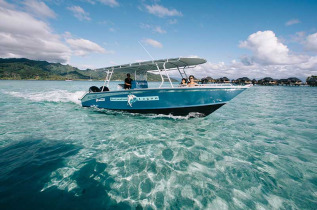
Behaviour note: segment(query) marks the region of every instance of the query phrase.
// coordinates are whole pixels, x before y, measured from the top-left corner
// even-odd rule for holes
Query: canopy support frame
[[[163,67],[166,75],[169,81],[172,88],[174,88],[173,84],[172,83],[168,73],[165,67],[166,63],[167,62],[164,62]]]
[[[156,64],[156,66],[158,70],[161,77],[162,81],[159,87],[160,88],[161,88],[165,81],[166,80],[164,79],[168,79],[169,82],[172,88],[174,88],[174,87],[167,71],[165,67],[166,62],[163,63],[163,67],[166,77],[166,78],[164,78],[164,77],[161,72],[162,71],[164,71],[159,68],[158,64]]]
[[[101,92],[103,92],[105,86],[107,86],[109,89],[109,84],[114,70],[113,66],[110,71],[109,68],[106,73],[107,73],[106,78],[104,82],[104,84],[102,88]]]
[[[156,62],[156,66],[161,77],[161,81],[162,80],[160,85],[159,88],[163,85],[164,81],[164,77],[163,77],[160,69],[157,63]]]
[[[186,66],[181,70],[183,71],[182,73],[180,69],[177,65],[177,70],[178,70],[180,74],[182,79],[184,79],[182,78],[188,79],[188,77],[185,71]],[[184,76],[185,76],[185,77],[184,78]]]
[[[147,61],[143,62],[133,63],[122,65],[113,66],[105,68],[98,69],[96,70],[101,70],[106,71],[107,75],[104,82],[104,86],[109,86],[112,75],[114,70],[122,72],[127,71],[135,75],[135,79],[137,77],[136,74],[140,71],[145,72],[145,80],[147,80],[147,72],[151,72],[155,73],[157,70],[160,75],[162,81],[159,87],[160,88],[162,87],[165,81],[169,81],[172,88],[174,88],[173,84],[169,75],[167,71],[174,70],[178,70],[182,78],[188,78],[185,68],[193,68],[197,65],[201,64],[206,63],[206,60],[201,58],[183,58],[178,58],[166,59]],[[165,77],[163,74],[163,69],[165,73]],[[102,87],[102,92],[104,89]]]

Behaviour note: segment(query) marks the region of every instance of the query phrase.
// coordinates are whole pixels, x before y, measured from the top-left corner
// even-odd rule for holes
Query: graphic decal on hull
[[[138,97],[132,94],[130,94],[126,97],[112,97],[111,96],[110,101],[115,102],[123,101],[127,101],[127,105],[130,105],[128,106],[132,107],[132,104],[138,101],[157,101],[159,100],[159,96],[150,96],[142,97]]]
[[[131,94],[129,94],[128,97],[128,106],[129,104],[131,108],[132,106],[132,104],[137,101],[137,97],[135,95]]]
[[[98,99],[97,97],[96,102],[104,102],[105,100],[105,98],[100,98]]]

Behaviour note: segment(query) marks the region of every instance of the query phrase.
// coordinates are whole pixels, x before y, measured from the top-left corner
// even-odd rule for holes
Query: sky
[[[196,67],[188,72],[199,78],[209,76],[216,78],[225,76],[231,79],[247,76],[251,79],[260,79],[268,76],[276,79],[292,77],[297,77],[304,80],[309,76],[317,74],[317,0],[185,0],[76,0],[0,0],[0,58],[23,58],[68,64],[83,69],[92,69],[149,60],[158,59],[184,57],[200,57],[206,59],[207,63]],[[142,46],[151,54],[149,56]]]

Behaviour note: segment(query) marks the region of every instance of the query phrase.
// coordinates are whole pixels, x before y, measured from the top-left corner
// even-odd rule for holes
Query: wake
[[[185,116],[175,116],[171,114],[165,115],[167,114],[155,114],[150,113],[146,114],[142,113],[132,113],[124,111],[118,110],[109,110],[101,108],[95,107],[97,106],[92,106],[91,109],[97,112],[98,112],[110,115],[114,115],[127,116],[133,116],[143,118],[158,119],[163,119],[182,120],[188,120],[192,118],[197,118],[204,117],[205,115],[201,113],[196,112],[192,112]]]
[[[55,91],[39,92],[25,92],[5,91],[4,93],[18,98],[22,98],[33,101],[40,102],[44,101],[45,102],[61,102],[65,103],[70,102],[78,104],[82,104],[81,103],[79,99],[80,98],[84,95],[85,91],[82,91],[70,92],[66,90],[53,90]]]
[[[66,90],[53,90],[55,91],[35,92],[27,92],[5,91],[1,91],[5,94],[13,96],[13,97],[22,98],[33,101],[40,102],[56,102],[69,103],[69,102],[77,104],[81,104],[80,98],[87,92],[83,91],[70,92]],[[118,114],[123,115],[136,116],[144,118],[159,119],[164,119],[183,120],[187,120],[191,118],[195,118],[205,116],[200,113],[190,113],[186,116],[176,116],[169,114],[170,115],[158,114],[148,114],[132,113],[120,111],[116,111],[104,109],[101,109],[96,107],[92,107],[94,111],[101,112],[107,114],[115,115]]]

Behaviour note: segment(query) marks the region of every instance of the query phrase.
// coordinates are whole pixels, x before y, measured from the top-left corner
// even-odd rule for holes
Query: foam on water
[[[118,111],[103,109],[101,109],[95,106],[93,106],[89,108],[92,109],[95,111],[102,113],[113,115],[133,116],[135,116],[143,118],[158,119],[166,119],[183,120],[187,120],[191,118],[204,117],[204,115],[200,113],[196,112],[192,112],[185,116],[175,116],[171,114],[167,115],[163,114],[149,114],[131,113],[123,111]]]
[[[49,102],[72,102],[77,104],[81,104],[79,98],[84,95],[85,91],[82,91],[70,92],[66,90],[53,90],[55,91],[35,92],[25,92],[7,91],[3,91],[3,93],[8,94],[15,97],[22,98],[38,102],[46,101]]]

